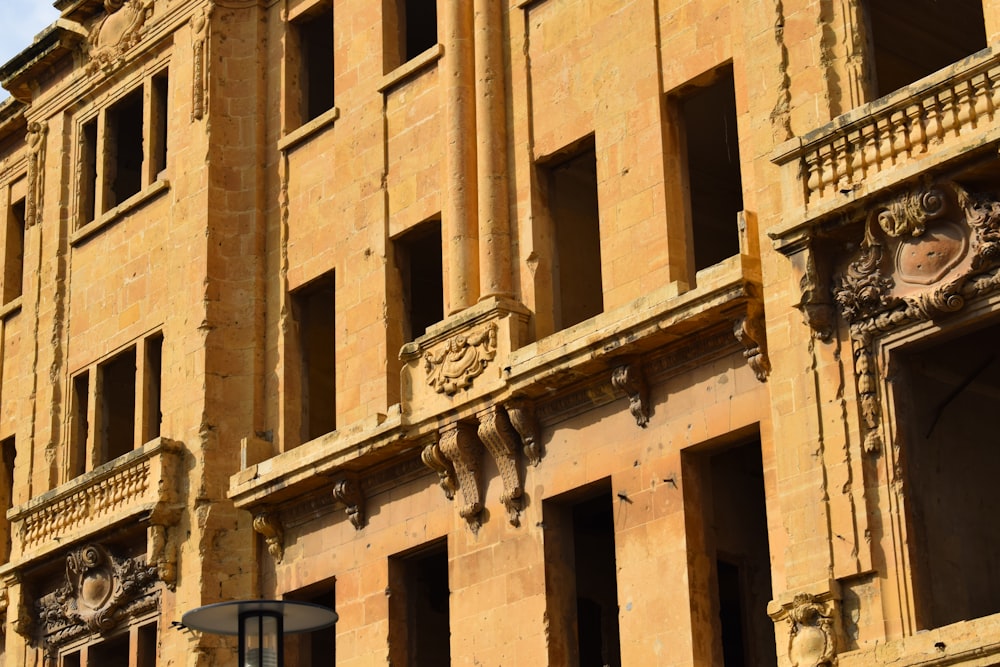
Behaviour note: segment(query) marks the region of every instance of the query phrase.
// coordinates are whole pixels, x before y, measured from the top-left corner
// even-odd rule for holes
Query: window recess
[[[382,0],[383,16],[384,74],[414,59],[438,43],[436,0]]]

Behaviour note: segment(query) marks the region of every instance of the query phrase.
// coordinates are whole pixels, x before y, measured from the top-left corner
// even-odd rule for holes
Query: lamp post
[[[312,603],[284,600],[246,600],[211,604],[186,612],[182,618],[182,625],[197,630],[214,634],[239,635],[238,667],[283,667],[283,636],[289,634],[314,631],[334,625],[339,617],[333,610]]]

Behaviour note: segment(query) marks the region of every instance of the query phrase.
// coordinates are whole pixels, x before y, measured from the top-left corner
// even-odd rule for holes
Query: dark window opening
[[[996,481],[1000,476],[1000,450],[993,421],[983,416],[993,414],[1000,391],[1000,364],[994,351],[1000,324],[948,341],[934,341],[930,346],[893,356],[892,364],[898,363],[900,382],[893,382],[897,403],[897,424],[903,437],[900,457],[903,471],[908,534],[906,540],[911,560],[917,623],[920,629],[929,629],[1000,612],[1000,536],[994,526],[1000,509],[1000,497],[995,493]]]
[[[168,77],[166,71],[154,77],[152,81],[152,124],[153,130],[151,139],[153,143],[152,150],[152,168],[151,181],[156,180],[166,168],[167,164],[168,102]]]
[[[136,667],[155,667],[156,663],[157,649],[157,623],[152,623],[138,628],[137,647],[137,662]]]
[[[15,440],[13,436],[0,441],[0,464],[2,468],[0,474],[0,507],[3,511],[0,521],[4,537],[2,545],[2,553],[0,553],[0,562],[7,562],[10,556],[12,544],[10,524],[6,517],[6,512],[14,506],[13,484],[14,480],[14,470],[16,455],[16,445]]]
[[[410,554],[391,557],[389,573],[390,600],[389,649],[391,664],[412,667],[431,667],[450,664],[450,635],[447,543],[443,541]]]
[[[101,440],[99,464],[108,462],[133,450],[135,443],[135,418],[136,354],[134,347],[99,366],[101,398],[100,409]]]
[[[97,143],[98,139],[97,118],[84,124],[82,128],[82,138],[80,147],[81,153],[80,163],[81,169],[80,198],[80,216],[83,223],[94,220],[96,215],[97,169]]]
[[[144,345],[145,351],[144,393],[143,442],[148,442],[161,435],[162,412],[161,411],[162,356],[163,336],[159,334],[147,338]]]
[[[129,667],[129,637],[127,633],[118,637],[106,640],[98,644],[87,647],[87,664],[99,665],[103,667]]]
[[[87,460],[89,429],[89,372],[83,372],[73,378],[73,408],[72,431],[71,435],[73,444],[70,455],[69,468],[70,476],[75,477],[84,473],[87,465]]]
[[[287,636],[285,644],[285,664],[307,667],[333,667],[336,663],[336,628],[334,626],[309,633]],[[336,610],[335,581],[329,580],[287,595],[286,598],[320,605],[332,609]]]
[[[6,304],[21,296],[23,288],[25,224],[26,207],[24,198],[12,203],[8,211],[5,240],[3,286],[3,303]]]
[[[438,43],[436,0],[383,0],[386,72],[393,69],[418,56]]]
[[[316,118],[334,106],[334,68],[333,11],[332,6],[325,6],[322,11],[296,23],[300,47],[301,70],[302,118],[303,123]]]
[[[685,158],[689,196],[692,239],[696,271],[709,267],[739,253],[738,213],[743,210],[734,79],[731,65],[715,82],[685,95],[679,101],[684,132]]]
[[[62,661],[62,667],[80,667],[81,663],[81,659],[80,652],[73,652],[73,653],[63,656]]]
[[[691,484],[685,484],[685,506],[698,514],[696,521],[700,528],[689,536],[689,548],[702,549],[709,555],[709,560],[691,563],[692,608],[702,610],[702,619],[718,629],[712,650],[721,654],[726,667],[742,667],[777,664],[774,624],[765,612],[772,597],[764,481],[760,443],[755,441],[721,450],[684,455],[684,474],[693,478]],[[693,591],[714,591],[707,599]],[[714,618],[704,617],[705,610],[710,610]]]
[[[546,501],[544,505],[547,612],[550,624],[549,660],[551,664],[564,664],[583,667],[617,667],[621,665],[616,562],[614,534],[613,505],[607,483],[599,485],[598,495],[593,496],[593,488],[582,490],[567,496]]]
[[[408,232],[395,242],[396,260],[402,283],[403,297],[406,320],[404,325],[406,341],[410,341],[424,334],[429,326],[444,319],[443,290],[443,272],[441,230],[441,220],[431,220]]]
[[[308,441],[336,429],[335,318],[335,290],[334,277],[331,273],[296,291],[292,298],[299,325],[299,339],[301,358],[302,396],[302,441]]]
[[[553,294],[555,326],[557,330],[566,328],[604,312],[602,279],[596,150],[592,139],[569,156],[553,164],[545,164],[540,175],[554,236],[553,268]]]
[[[139,88],[109,109],[107,116],[107,154],[105,164],[108,174],[107,181],[109,185],[104,210],[108,210],[139,192],[142,186],[143,144],[143,90]]]
[[[985,22],[981,0],[950,0],[944,3],[937,0],[868,0],[867,6],[874,56],[877,95],[882,96],[908,85],[934,72],[958,61],[986,47]]]

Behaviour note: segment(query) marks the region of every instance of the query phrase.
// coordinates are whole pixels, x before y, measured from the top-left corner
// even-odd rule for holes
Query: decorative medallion
[[[495,357],[497,345],[497,324],[491,323],[478,332],[458,335],[447,340],[442,350],[438,352],[428,351],[424,356],[427,383],[437,392],[452,395],[470,386],[474,378],[478,377]]]
[[[836,664],[837,643],[835,630],[833,602],[828,596],[818,596],[807,593],[799,593],[791,602],[770,615],[774,621],[786,620],[788,624],[789,641],[788,646],[788,657],[792,667],[831,667]]]
[[[146,22],[152,15],[154,0],[104,0],[105,16],[97,21],[92,28],[87,41],[89,55],[91,60],[87,67],[89,74],[99,70],[112,71],[125,62],[124,54],[141,40]]]
[[[156,566],[148,566],[136,559],[114,557],[103,545],[91,544],[70,553],[66,559],[66,580],[64,585],[54,592],[41,598],[36,604],[40,630],[51,644],[53,636],[61,637],[85,631],[103,633],[111,630],[128,617],[128,607],[138,599],[148,594],[158,580]]]

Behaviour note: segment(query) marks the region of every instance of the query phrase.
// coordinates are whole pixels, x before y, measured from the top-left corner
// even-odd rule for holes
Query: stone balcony
[[[988,48],[906,87],[842,115],[825,125],[803,136],[793,138],[777,148],[772,161],[781,167],[785,217],[781,227],[770,232],[780,245],[800,236],[814,223],[858,204],[870,195],[911,179],[924,172],[944,170],[958,159],[978,153],[995,152],[1000,136],[1000,50]]]
[[[128,522],[163,526],[176,522],[180,507],[180,483],[184,476],[181,468],[183,447],[180,443],[163,438],[157,438],[137,449],[9,510],[7,516],[11,523],[12,541],[12,562],[26,564],[106,529]]]

